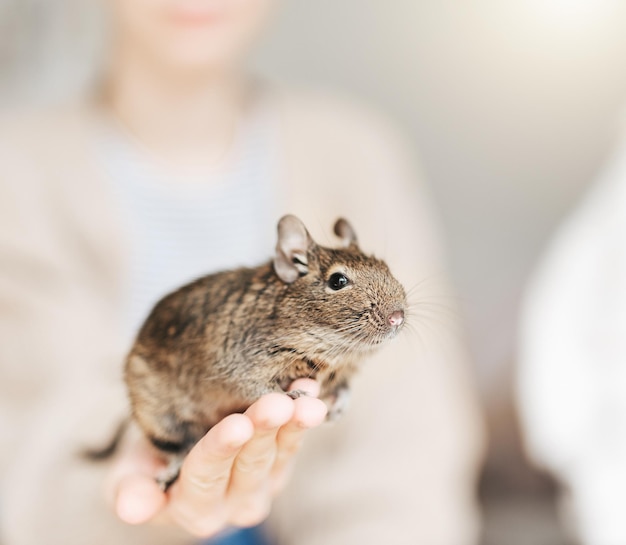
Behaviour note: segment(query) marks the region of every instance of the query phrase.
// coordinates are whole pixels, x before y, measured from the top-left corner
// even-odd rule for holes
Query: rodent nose
[[[404,316],[405,318],[404,311],[402,310],[396,310],[389,315],[387,319],[389,324],[392,326],[396,327],[401,325],[404,321]]]

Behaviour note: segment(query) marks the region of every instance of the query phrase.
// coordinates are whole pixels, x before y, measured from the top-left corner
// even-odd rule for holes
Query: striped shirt
[[[208,273],[244,265],[255,266],[271,257],[275,240],[277,197],[274,186],[276,164],[276,119],[269,108],[258,106],[240,127],[228,159],[201,177],[171,173],[118,126],[108,123],[103,124],[98,144],[98,153],[119,204],[122,219],[129,237],[130,260],[125,330],[132,339],[153,306],[162,296],[185,283]]]

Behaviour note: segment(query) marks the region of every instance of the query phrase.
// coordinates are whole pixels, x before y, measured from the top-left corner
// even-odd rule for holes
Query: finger
[[[281,490],[286,481],[291,463],[295,454],[299,450],[307,430],[323,423],[328,410],[325,403],[318,399],[310,397],[302,397],[294,400],[294,414],[291,420],[278,431],[277,438],[277,453],[271,473],[272,479],[272,494]]]
[[[177,519],[191,531],[199,534],[204,532],[204,525],[210,525],[209,517],[218,520],[222,513],[227,489],[234,460],[243,445],[252,437],[254,430],[253,424],[247,416],[240,414],[233,414],[226,417],[212,428],[191,450],[184,461],[179,478],[169,491],[170,499],[169,509]],[[203,530],[198,530],[199,525]]]
[[[254,436],[241,450],[235,461],[229,489],[229,493],[246,493],[255,489],[258,483],[262,482],[265,478],[274,461],[276,450],[276,435],[279,428],[291,420],[296,405],[291,399],[284,395],[275,393],[263,396],[248,409],[245,414],[251,419],[255,427]]]
[[[228,493],[231,516],[231,522],[238,525],[247,526],[261,522],[268,512],[271,497],[269,491],[269,475],[276,456],[276,435],[280,427],[289,422],[293,415],[295,406],[293,400],[282,394],[268,394],[257,401],[244,413],[250,417],[255,426],[255,432],[252,438],[241,450],[234,463]]]
[[[318,382],[312,379],[305,378],[301,378],[294,381],[289,387],[289,391],[300,390],[306,392],[309,396],[314,397],[318,397],[320,392],[320,386]]]
[[[118,487],[115,502],[115,511],[119,518],[129,524],[142,524],[152,519],[161,512],[167,501],[166,497],[152,477],[137,475],[131,476],[129,475],[121,480]]]

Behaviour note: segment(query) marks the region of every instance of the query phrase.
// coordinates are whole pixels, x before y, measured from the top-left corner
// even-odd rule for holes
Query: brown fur
[[[321,383],[321,397],[332,402],[346,389],[359,360],[395,334],[400,327],[389,326],[388,316],[395,311],[405,311],[405,293],[384,262],[364,254],[358,248],[353,230],[345,220],[338,220],[334,230],[344,241],[344,248],[334,249],[317,246],[297,217],[287,216],[279,223],[279,238],[275,260],[255,268],[245,268],[217,273],[199,279],[164,297],[154,308],[142,327],[127,360],[125,374],[134,417],[151,441],[164,452],[184,454],[217,422],[228,414],[243,411],[264,393],[285,391],[293,380],[303,377],[315,378]],[[344,274],[350,281],[349,285],[336,291],[328,286],[329,277],[336,272]]]

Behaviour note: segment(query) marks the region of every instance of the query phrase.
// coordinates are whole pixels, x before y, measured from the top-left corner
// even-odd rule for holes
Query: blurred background
[[[548,477],[531,470],[524,461],[512,400],[511,383],[516,357],[517,316],[524,286],[552,232],[598,174],[615,138],[626,85],[626,3],[613,0],[396,0],[390,3],[372,0],[284,0],[253,59],[253,69],[268,77],[346,94],[388,113],[412,141],[439,208],[448,245],[450,265],[469,328],[476,375],[489,422],[492,443],[480,490],[485,509],[484,545],[527,544],[563,545],[568,542],[555,517],[554,485]],[[100,52],[98,15],[82,0],[0,0],[0,99],[7,105],[18,97],[44,101],[77,90],[90,77]]]

